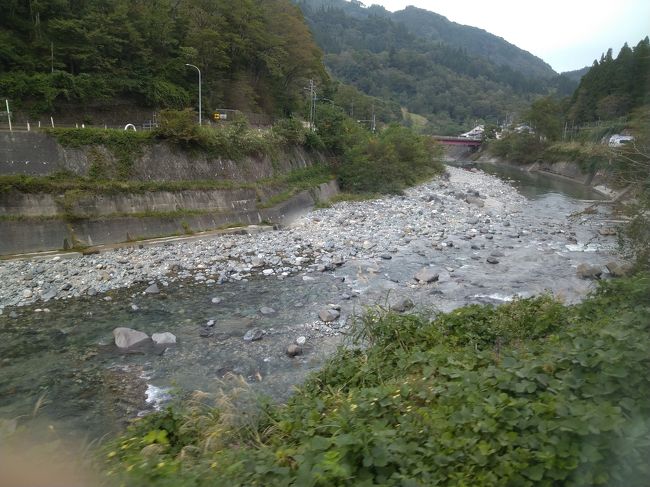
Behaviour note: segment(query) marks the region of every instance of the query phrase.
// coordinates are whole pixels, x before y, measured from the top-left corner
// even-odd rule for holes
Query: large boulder
[[[602,268],[599,266],[582,263],[577,266],[577,276],[583,279],[599,279],[602,274]]]
[[[340,314],[341,313],[337,310],[333,309],[323,309],[319,311],[319,317],[323,322],[327,323],[332,322],[339,318]]]
[[[620,262],[613,261],[606,264],[606,268],[612,277],[624,277],[632,273],[633,267],[631,264]]]
[[[128,328],[124,327],[118,327],[113,330],[113,334],[116,346],[120,348],[125,349],[132,347],[150,339],[146,333]]]
[[[425,267],[416,273],[414,277],[418,282],[423,283],[429,283],[437,281],[439,278],[439,274],[435,272],[431,267]]]
[[[409,310],[413,308],[414,304],[412,300],[406,297],[404,297],[397,300],[390,308],[392,311],[399,312],[404,312]]]

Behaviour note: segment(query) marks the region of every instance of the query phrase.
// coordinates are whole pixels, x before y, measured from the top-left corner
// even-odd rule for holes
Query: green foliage
[[[549,485],[642,487],[649,475],[650,393],[650,277],[642,275],[628,280],[604,282],[590,299],[575,308],[564,308],[547,297],[517,301],[500,308],[472,307],[432,319],[374,311],[364,316],[357,334],[362,346],[342,349],[283,406],[261,406],[253,416],[249,411],[232,420],[233,405],[214,409],[191,406],[182,414],[173,409],[139,420],[125,434],[107,447],[104,460],[110,477],[126,485],[228,486],[312,486]]]
[[[563,120],[562,119],[562,108],[559,102],[555,98],[550,97],[541,98],[533,102],[525,117],[539,135],[549,140],[553,141],[559,139],[562,133]]]
[[[92,161],[89,175],[93,178],[113,178],[125,180],[131,176],[132,168],[136,159],[141,156],[146,146],[153,142],[152,133],[121,130],[90,128],[77,129],[51,128],[44,131],[54,137],[63,147],[81,148],[85,147],[89,148],[89,156]],[[115,160],[115,164],[110,163],[98,150],[98,146],[106,147]]]
[[[310,78],[325,82],[327,77],[322,65],[322,54],[316,46],[299,10],[287,0],[240,0],[236,2],[221,0],[160,0],[141,2],[122,0],[78,2],[63,2],[59,0],[40,0],[36,2],[1,2],[0,10],[0,92],[9,97],[13,108],[40,114],[75,105],[110,107],[113,98],[125,99],[142,107],[182,109],[198,99],[196,71],[185,66],[187,62],[199,66],[203,75],[203,102],[207,110],[222,107],[279,114],[289,113],[301,107],[304,83]]]
[[[539,136],[534,134],[522,133],[510,133],[498,140],[490,140],[488,146],[488,151],[492,154],[496,156],[518,164],[527,164],[536,162],[542,159],[544,151],[549,144],[540,140]]]
[[[159,126],[155,129],[154,133],[157,137],[168,140],[175,143],[188,144],[192,142],[196,142],[200,140],[199,127],[197,123],[197,116],[195,111],[190,109],[180,110],[175,110],[168,109],[160,111],[160,115]]]
[[[430,137],[417,135],[413,130],[395,125],[392,125],[375,136],[357,143],[347,151],[344,161],[339,168],[338,174],[342,189],[346,191],[380,193],[397,193],[423,179],[442,173],[444,167],[437,159],[440,155],[439,147]]]
[[[274,123],[272,130],[275,135],[290,145],[301,146],[306,144],[307,140],[307,131],[299,120],[291,118],[292,119],[283,119]]]
[[[614,60],[611,49],[600,57],[600,61],[595,60],[590,70],[582,77],[579,87],[573,94],[567,114],[567,118],[575,123],[581,123],[599,120],[611,120],[627,114],[647,103],[648,87],[650,80],[650,40],[647,36],[632,49],[625,44],[621,49],[618,55]]]

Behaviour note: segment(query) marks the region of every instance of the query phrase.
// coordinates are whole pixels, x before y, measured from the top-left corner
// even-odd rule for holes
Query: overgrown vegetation
[[[310,486],[553,485],[643,487],[649,478],[650,434],[650,276],[642,275],[629,279],[602,283],[592,297],[576,307],[564,307],[547,296],[516,301],[499,307],[473,306],[435,317],[400,315],[376,310],[368,312],[357,325],[355,346],[340,349],[321,371],[313,375],[285,405],[276,406],[250,401],[220,401],[216,409],[192,401],[186,409],[173,408],[137,421],[122,437],[112,442],[103,453],[108,483],[138,486],[256,486]]]

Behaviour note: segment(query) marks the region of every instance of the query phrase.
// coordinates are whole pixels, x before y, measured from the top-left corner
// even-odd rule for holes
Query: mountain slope
[[[544,63],[533,56],[483,31],[454,24],[435,14],[420,16],[436,20],[444,29],[431,23],[427,24],[429,31],[422,35],[423,27],[416,31],[403,22],[393,19],[401,13],[393,14],[378,6],[366,7],[359,3],[342,0],[295,0],[301,8],[318,44],[326,52],[325,63],[334,76],[370,95],[395,101],[412,113],[423,115],[433,122],[428,130],[443,133],[457,132],[481,120],[495,123],[509,113],[521,111],[534,97],[555,91],[562,95],[571,94],[577,83],[558,76]],[[490,43],[480,40],[480,35],[486,36],[497,45],[501,42],[504,49],[494,49],[503,58],[519,59],[517,69],[507,65],[500,65],[485,56],[471,52],[465,45],[484,44],[490,49]],[[470,33],[463,45],[432,38],[446,29],[450,30],[458,40],[466,28]],[[547,74],[543,76],[522,73],[526,71]],[[411,14],[416,13],[417,9],[410,8],[403,11]]]
[[[558,75],[549,65],[539,58],[499,37],[479,28],[463,25],[450,21],[444,16],[422,9],[414,7],[407,7],[406,9],[396,12],[391,16],[393,20],[404,24],[410,31],[430,40],[439,41],[466,49],[469,53],[484,57],[497,65],[505,65],[525,75],[535,77],[551,78]]]

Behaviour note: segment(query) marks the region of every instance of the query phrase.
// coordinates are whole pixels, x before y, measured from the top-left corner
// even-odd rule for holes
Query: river
[[[181,277],[156,279],[163,291],[157,294],[143,293],[149,282],[107,292],[17,306],[5,305],[0,316],[0,416],[5,425],[16,426],[39,438],[56,434],[57,440],[88,441],[120,431],[129,419],[163,406],[172,397],[184,398],[196,391],[213,393],[224,387],[230,376],[241,376],[252,389],[281,401],[310,372],[318,368],[345,338],[353,317],[372,305],[388,306],[400,297],[409,297],[419,311],[446,311],[468,303],[499,303],[549,290],[568,302],[579,300],[594,284],[576,277],[575,266],[582,261],[602,265],[610,259],[616,238],[598,236],[599,221],[586,216],[574,216],[599,196],[583,187],[545,176],[486,166],[485,170],[502,178],[452,168],[450,182],[436,182],[408,191],[406,196],[359,203],[344,203],[310,213],[291,227],[268,237],[230,237],[235,245],[245,245],[241,258],[256,253],[247,249],[259,240],[275,238],[310,251],[315,264],[296,272],[275,272],[271,278],[244,272],[223,283],[198,278],[205,265]],[[114,346],[111,331],[117,326],[125,326],[149,333],[169,331],[177,336],[179,344],[166,347],[149,346],[126,352]],[[332,303],[341,309],[342,319],[329,325],[318,320],[318,311]],[[439,281],[425,286],[412,279],[425,265],[437,271]],[[7,273],[24,273],[25,266],[47,268],[48,262],[35,261],[21,264],[1,263]],[[301,336],[305,339],[302,356],[290,358],[285,349]],[[245,332],[255,327],[264,331],[262,340],[251,342],[241,340]],[[484,203],[466,204],[466,192],[478,191]],[[321,266],[333,252],[345,255],[337,265]],[[186,243],[170,248],[182,255],[201,243]]]

